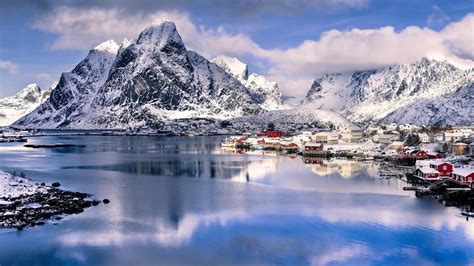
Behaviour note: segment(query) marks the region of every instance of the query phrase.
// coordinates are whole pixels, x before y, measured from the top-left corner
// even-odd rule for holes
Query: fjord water
[[[38,144],[63,143],[86,144],[85,148],[32,149],[23,147],[21,143],[0,144],[0,170],[22,172],[35,181],[48,183],[59,181],[64,189],[92,193],[96,199],[108,198],[112,203],[86,209],[82,214],[67,216],[64,220],[20,231],[0,229],[0,264],[66,264],[147,265],[272,264],[311,265],[330,264],[409,264],[474,264],[474,222],[461,216],[458,208],[444,206],[434,200],[414,198],[413,192],[402,191],[404,183],[397,179],[379,179],[377,164],[338,160],[306,163],[299,157],[277,156],[270,154],[236,154],[220,150],[221,137],[165,137],[65,136],[31,138],[28,142]]]

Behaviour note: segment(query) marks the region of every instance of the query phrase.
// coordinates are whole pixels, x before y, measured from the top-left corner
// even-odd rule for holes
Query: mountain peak
[[[247,64],[246,64],[242,62],[238,59],[234,57],[224,56],[226,55],[221,55],[211,60],[213,61],[212,62],[216,64],[231,74],[239,79],[243,80],[247,80],[248,78],[248,69]]]
[[[29,84],[23,89],[14,96],[15,97],[19,99],[22,99],[29,102],[36,102],[41,95],[41,90],[39,86],[35,83],[30,83],[32,84]]]
[[[100,44],[93,48],[94,51],[99,51],[108,52],[114,54],[116,54],[119,48],[119,46],[115,41],[111,39]]]
[[[171,45],[172,47],[179,48],[184,48],[184,44],[181,37],[178,32],[174,23],[170,21],[165,20],[161,20],[152,24],[143,30],[140,34],[136,42],[139,45],[148,44],[152,44],[157,45],[160,50],[162,50],[166,47]]]
[[[21,95],[31,93],[40,93],[41,91],[40,87],[36,83],[32,83],[30,84],[29,84],[19,92],[18,91],[17,95]]]

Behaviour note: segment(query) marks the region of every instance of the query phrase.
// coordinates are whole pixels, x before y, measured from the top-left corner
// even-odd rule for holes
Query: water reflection
[[[432,200],[415,198],[411,193],[402,190],[404,183],[397,179],[380,179],[377,163],[357,162],[338,159],[308,161],[304,158],[256,152],[249,154],[223,153],[219,146],[219,138],[199,138],[97,137],[85,136],[72,138],[39,138],[32,140],[41,143],[75,143],[88,145],[82,151],[72,150],[61,152],[46,149],[26,150],[19,145],[0,146],[0,169],[20,171],[37,180],[60,181],[65,188],[92,193],[98,198],[110,198],[112,203],[92,208],[79,215],[70,216],[56,226],[50,225],[30,229],[19,233],[12,231],[0,231],[0,264],[31,263],[41,261],[47,264],[200,264],[317,264],[467,264],[474,259],[471,251],[474,246],[474,224],[460,216],[458,209],[445,207]]]

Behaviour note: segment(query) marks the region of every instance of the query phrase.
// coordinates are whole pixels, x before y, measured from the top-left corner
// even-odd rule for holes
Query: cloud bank
[[[208,28],[193,22],[188,13],[173,11],[162,11],[150,13],[136,13],[130,14],[119,9],[105,9],[99,8],[87,9],[67,8],[55,8],[51,13],[37,20],[32,26],[37,29],[57,34],[57,38],[52,45],[52,49],[89,49],[101,42],[108,39],[120,40],[124,38],[133,38],[148,25],[154,21],[164,19],[174,21],[187,47],[200,53],[209,58],[222,54],[239,57],[246,56],[256,60],[255,64],[263,63],[268,66],[267,71],[263,74],[279,82],[284,95],[303,96],[314,78],[326,73],[373,69],[399,63],[411,63],[425,56],[448,60],[460,66],[467,68],[474,66],[474,32],[474,13],[468,14],[459,21],[449,23],[440,30],[410,26],[398,31],[391,26],[369,29],[332,30],[325,32],[316,40],[306,40],[297,46],[286,49],[264,49],[247,34],[231,34],[222,27]],[[352,1],[346,0],[338,3],[362,5],[367,1]]]
[[[6,71],[6,72],[10,74],[14,74],[17,73],[18,69],[18,65],[10,61],[6,60],[0,60],[0,70]]]

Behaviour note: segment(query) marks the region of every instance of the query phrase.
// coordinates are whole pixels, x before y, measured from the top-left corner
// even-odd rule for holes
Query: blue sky
[[[278,81],[284,94],[298,96],[303,95],[314,78],[327,72],[341,72],[374,68],[396,63],[408,63],[428,55],[442,55],[451,60],[471,64],[473,59],[473,20],[471,14],[474,10],[474,1],[443,1],[401,0],[397,1],[357,0],[300,0],[290,1],[284,0],[266,1],[260,0],[226,1],[167,1],[140,0],[136,1],[57,1],[43,0],[19,1],[5,0],[0,3],[0,97],[11,95],[29,83],[36,82],[43,88],[59,78],[60,74],[71,70],[95,45],[112,38],[119,42],[124,38],[133,38],[148,24],[163,17],[175,21],[187,47],[196,50],[209,58],[222,54],[235,56],[249,64],[250,70]]]

